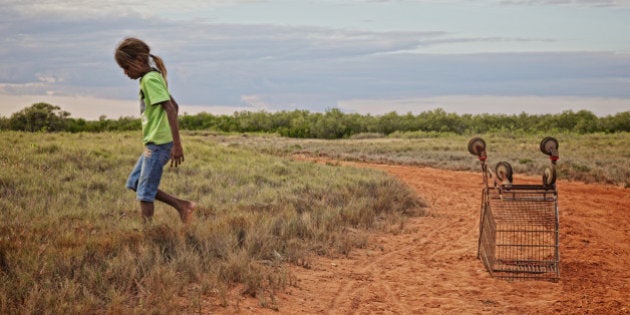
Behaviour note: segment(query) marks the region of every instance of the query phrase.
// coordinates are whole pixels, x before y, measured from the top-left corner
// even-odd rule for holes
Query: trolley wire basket
[[[526,279],[536,279],[558,281],[560,276],[558,194],[555,183],[555,163],[558,157],[556,140],[550,137],[544,140],[555,142],[555,149],[551,155],[552,167],[544,171],[542,185],[512,185],[512,169],[508,162],[499,162],[494,173],[488,169],[486,163],[485,142],[479,138],[473,138],[468,148],[471,153],[479,156],[481,162],[485,186],[482,190],[478,247],[478,257],[492,276],[509,280]],[[489,179],[493,179],[493,185],[489,185]]]

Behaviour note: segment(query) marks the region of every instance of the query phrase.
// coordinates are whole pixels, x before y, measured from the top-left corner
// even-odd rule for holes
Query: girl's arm
[[[161,104],[165,110],[167,115],[168,120],[171,130],[173,141],[173,147],[171,153],[171,161],[170,165],[172,168],[173,164],[176,167],[184,161],[183,147],[182,147],[179,130],[178,119],[178,113],[179,107],[176,101],[172,97],[167,101]]]

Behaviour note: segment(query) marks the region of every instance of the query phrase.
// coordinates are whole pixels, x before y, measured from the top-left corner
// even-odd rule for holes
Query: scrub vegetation
[[[192,223],[188,226],[181,224],[176,212],[167,206],[157,203],[154,223],[143,225],[134,192],[124,189],[124,181],[142,149],[137,132],[109,133],[44,133],[0,132],[0,139],[0,279],[0,313],[174,313],[196,311],[204,297],[213,296],[227,305],[230,291],[238,287],[241,293],[257,297],[263,307],[276,308],[275,293],[295,283],[287,264],[309,268],[313,255],[342,256],[369,243],[368,231],[375,229],[395,233],[403,228],[406,217],[423,215],[425,203],[400,182],[379,171],[293,160],[270,155],[246,146],[253,138],[189,134],[184,135],[186,161],[181,167],[165,170],[162,188],[199,203]]]
[[[602,183],[630,187],[630,133],[625,132],[612,134],[598,133],[587,134],[567,133],[550,133],[496,132],[497,133],[461,135],[451,133],[429,132],[395,132],[388,136],[368,133],[356,135],[350,139],[325,140],[315,139],[295,139],[275,136],[241,137],[236,135],[223,137],[223,141],[237,147],[248,148],[280,157],[299,155],[315,158],[323,157],[327,159],[378,163],[425,166],[452,170],[479,171],[479,161],[467,151],[467,143],[474,136],[481,136],[487,144],[488,164],[492,168],[500,161],[507,161],[512,165],[515,174],[542,175],[546,167],[550,165],[549,158],[539,150],[540,141],[547,136],[554,136],[559,142],[560,159],[557,163],[558,178],[591,183]]]
[[[378,116],[343,113],[340,109],[332,108],[323,113],[302,110],[282,111],[271,113],[263,111],[255,112],[236,112],[232,115],[216,115],[205,113],[190,115],[183,113],[179,118],[180,130],[210,130],[218,132],[259,133],[277,134],[285,137],[296,138],[336,139],[349,138],[362,134],[377,134],[390,135],[397,132],[444,132],[462,135],[474,133],[508,132],[541,133],[559,133],[568,132],[580,134],[630,132],[630,111],[599,117],[587,110],[573,111],[566,111],[559,114],[546,114],[540,115],[523,113],[516,115],[494,114],[464,114],[448,113],[441,109],[426,111],[415,115],[411,113],[401,114],[394,112]],[[0,117],[0,130],[29,131],[47,131],[92,132],[136,130],[140,129],[140,119],[131,117],[121,117],[117,119],[108,119],[105,115],[94,121],[71,118],[71,114],[57,106],[45,103],[37,103],[7,117]]]

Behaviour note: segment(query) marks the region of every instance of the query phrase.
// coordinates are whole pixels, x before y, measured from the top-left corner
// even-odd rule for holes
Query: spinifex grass
[[[414,133],[395,133],[387,137],[380,137],[376,134],[358,135],[356,139],[332,140],[297,139],[283,138],[273,136],[244,138],[235,136],[225,137],[224,141],[240,146],[278,155],[304,154],[310,156],[323,156],[336,159],[395,164],[418,165],[435,167],[444,169],[477,171],[479,167],[478,160],[467,152],[467,144],[472,135],[459,135],[444,133],[412,132]],[[602,134],[528,134],[507,132],[480,135],[487,142],[488,162],[492,168],[498,161],[506,161],[511,164],[516,174],[542,175],[545,168],[549,166],[549,159],[539,151],[540,141],[546,136],[553,136],[559,140],[560,159],[557,172],[560,179],[564,179],[607,183],[630,187],[630,133]]]
[[[0,313],[80,313],[113,312],[177,313],[186,307],[194,308],[195,302],[207,295],[214,295],[225,302],[227,289],[235,283],[242,283],[244,293],[259,297],[263,305],[274,308],[274,294],[292,282],[285,263],[295,263],[308,267],[309,255],[317,254],[338,255],[367,244],[366,229],[389,227],[402,221],[404,216],[421,214],[424,204],[402,184],[380,172],[288,160],[260,153],[225,142],[225,137],[197,134],[184,135],[185,162],[180,168],[166,169],[161,188],[183,198],[198,201],[199,207],[190,226],[181,225],[175,210],[158,203],[153,224],[142,225],[134,193],[124,189],[125,180],[142,149],[138,141],[139,133],[55,134],[3,132],[0,137]]]

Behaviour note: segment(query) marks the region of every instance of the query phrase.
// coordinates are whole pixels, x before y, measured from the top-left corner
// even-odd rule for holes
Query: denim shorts
[[[138,200],[146,202],[153,202],[157,193],[163,170],[164,165],[169,161],[173,142],[159,145],[151,144],[145,145],[145,149],[139,158],[134,168],[130,174],[126,184],[127,188],[135,191]]]

